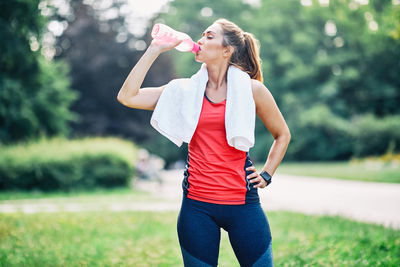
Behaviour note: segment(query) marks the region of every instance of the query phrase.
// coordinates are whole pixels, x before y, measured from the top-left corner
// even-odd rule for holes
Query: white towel
[[[154,128],[178,146],[180,147],[183,142],[189,143],[196,129],[200,115],[206,86],[208,79],[208,71],[204,62],[199,71],[190,78],[175,79],[170,81],[163,91],[153,112],[150,123]],[[227,143],[238,150],[247,151],[254,146],[255,113],[255,105],[252,92],[250,76],[245,72],[234,66],[230,65],[228,69],[227,78],[227,93],[225,117],[225,124]]]

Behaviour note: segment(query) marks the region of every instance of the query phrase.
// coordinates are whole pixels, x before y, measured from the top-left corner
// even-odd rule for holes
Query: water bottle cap
[[[195,53],[199,51],[200,50],[200,46],[196,43],[195,42],[191,51],[193,53]]]

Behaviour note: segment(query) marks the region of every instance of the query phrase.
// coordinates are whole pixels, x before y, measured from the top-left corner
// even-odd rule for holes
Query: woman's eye
[[[207,39],[212,39],[212,37],[208,36]]]

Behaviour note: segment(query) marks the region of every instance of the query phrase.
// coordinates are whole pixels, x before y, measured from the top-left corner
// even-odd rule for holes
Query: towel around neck
[[[183,142],[189,143],[196,129],[200,115],[203,101],[203,97],[208,79],[208,71],[205,63],[203,63],[199,71],[189,78],[174,79],[169,82],[163,91],[157,103],[150,120],[150,124],[163,135],[180,147]],[[227,92],[225,118],[226,137],[229,145],[243,151],[247,151],[254,146],[255,113],[255,105],[252,92],[251,79],[247,73],[232,65],[229,65],[227,73]]]

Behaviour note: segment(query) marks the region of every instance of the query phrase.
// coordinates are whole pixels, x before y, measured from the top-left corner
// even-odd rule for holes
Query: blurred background
[[[151,41],[150,31],[153,24],[159,22],[167,24],[180,31],[187,32],[195,41],[199,39],[202,31],[218,18],[224,17],[233,21],[246,31],[252,32],[260,41],[264,83],[273,95],[293,135],[284,161],[336,161],[400,151],[400,145],[400,69],[399,58],[400,51],[399,0],[361,1],[313,1],[309,0],[275,1],[180,1],[151,0],[143,4],[133,0],[28,1],[6,1],[1,4],[2,27],[1,32],[1,81],[0,140],[4,145],[46,136],[62,135],[72,138],[86,136],[116,136],[128,139],[165,159],[167,165],[186,158],[187,145],[179,148],[155,131],[149,124],[151,111],[136,110],[125,107],[116,100],[116,96],[125,79]],[[159,86],[179,77],[189,77],[198,70],[200,63],[195,62],[193,54],[171,51],[161,55],[149,70],[142,87]],[[256,145],[250,152],[255,161],[265,161],[268,149],[274,140],[258,118],[256,134]]]
[[[146,177],[144,160],[154,159],[157,172],[152,174],[158,187],[163,185],[159,173],[164,169],[182,169],[187,155],[187,143],[179,148],[150,126],[151,111],[131,109],[118,102],[117,95],[125,79],[151,42],[150,30],[155,23],[164,23],[179,31],[186,32],[196,41],[201,38],[201,33],[218,18],[225,18],[234,22],[245,31],[253,33],[261,43],[260,53],[265,86],[270,90],[290,129],[292,138],[287,151],[276,173],[384,183],[400,184],[400,0],[198,0],[194,1],[172,0],[6,0],[0,2],[0,196],[4,205],[23,205],[18,200],[50,197],[52,203],[74,191],[86,197],[90,190],[100,190],[91,201],[108,203],[112,199],[150,202],[155,200],[141,191],[132,194],[137,179]],[[381,252],[389,251],[389,259],[378,264],[371,255],[360,257],[374,248],[365,241],[366,250],[360,249],[346,264],[341,257],[315,261],[310,253],[308,259],[294,258],[287,246],[287,254],[277,252],[277,257],[288,266],[395,266],[399,263],[399,231],[388,232],[382,228],[379,235],[389,239],[379,239]],[[142,87],[160,86],[175,78],[189,77],[201,67],[192,54],[173,50],[160,55],[149,70]],[[25,239],[22,243],[29,247],[30,260],[23,256],[28,250],[15,251],[18,242],[14,240],[7,245],[15,257],[1,257],[0,264],[46,265],[55,260],[61,265],[67,263],[56,257],[46,260]],[[258,117],[256,123],[256,143],[249,155],[261,170],[274,139]],[[103,263],[142,266],[159,266],[171,252],[159,247],[158,259],[146,254],[133,263],[128,258],[132,250],[119,250],[119,256]],[[0,233],[6,233],[14,223],[28,220],[46,222],[48,217],[27,218],[0,216]],[[272,215],[272,224],[290,223],[285,213]],[[179,247],[175,247],[170,263],[162,266],[179,266]],[[95,252],[91,262],[83,255],[76,265],[95,264],[100,257]],[[71,226],[72,222],[62,214],[56,224]],[[234,255],[230,254],[225,266],[235,266]],[[372,229],[362,226],[359,237]],[[2,206],[3,210],[13,211],[16,206]],[[100,221],[99,225],[113,225],[110,221]],[[76,236],[92,231],[80,229]],[[348,245],[346,249],[361,245],[356,242]],[[154,218],[150,212],[143,223]],[[97,234],[86,237],[93,242]],[[125,248],[136,247],[127,241]],[[177,243],[173,232],[169,239]],[[159,231],[149,228],[148,234]],[[173,223],[175,216],[165,223]],[[301,242],[301,232],[296,242]],[[81,247],[75,253],[86,250]],[[79,198],[73,201],[86,202]]]

